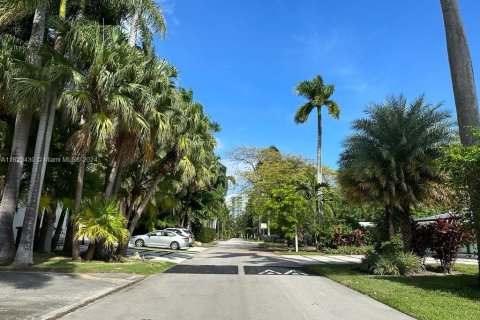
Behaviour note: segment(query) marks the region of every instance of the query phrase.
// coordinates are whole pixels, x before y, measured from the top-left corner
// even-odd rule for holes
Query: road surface
[[[220,244],[174,267],[167,272],[153,276],[135,285],[82,308],[61,319],[141,319],[145,320],[168,319],[192,320],[201,319],[237,319],[245,320],[260,319],[264,320],[299,319],[387,319],[391,320],[411,318],[385,305],[323,277],[310,274],[299,265],[284,258],[259,250],[256,245],[242,240],[233,239]]]

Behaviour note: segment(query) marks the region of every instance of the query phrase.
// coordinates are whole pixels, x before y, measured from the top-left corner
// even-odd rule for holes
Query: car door
[[[169,237],[166,231],[162,231],[158,232],[158,245],[162,247],[169,247],[170,244]]]
[[[147,237],[145,237],[145,242],[147,246],[159,246],[160,240],[160,232],[156,231],[157,232],[152,232],[147,234]]]
[[[179,242],[180,245],[180,243],[178,239],[179,235],[175,232],[171,231],[167,231],[169,232],[166,232],[167,236],[167,244],[169,248],[170,246],[170,244],[174,241]]]

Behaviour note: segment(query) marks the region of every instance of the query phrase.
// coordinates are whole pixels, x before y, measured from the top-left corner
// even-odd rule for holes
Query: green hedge
[[[343,255],[361,255],[366,254],[370,252],[373,252],[374,250],[373,246],[369,246],[363,245],[365,246],[341,246],[335,249],[329,248],[324,248],[320,250],[322,252],[326,254],[327,254],[336,255],[334,254]]]
[[[209,243],[215,240],[216,236],[216,230],[212,228],[204,227],[202,227],[199,232],[195,235],[195,240],[204,243]]]

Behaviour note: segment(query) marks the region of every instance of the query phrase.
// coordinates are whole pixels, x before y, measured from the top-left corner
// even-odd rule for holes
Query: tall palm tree
[[[322,170],[322,159],[321,155],[322,147],[322,115],[321,110],[322,106],[326,106],[328,110],[328,114],[337,119],[339,118],[340,113],[340,109],[336,102],[330,99],[334,92],[334,85],[325,85],[322,77],[319,75],[310,81],[302,81],[296,86],[295,91],[298,95],[305,97],[308,101],[299,108],[295,114],[294,121],[298,124],[306,123],[312,110],[316,109],[317,113],[317,180],[320,185],[323,181]],[[318,194],[319,204],[318,208],[320,221],[323,221],[323,202],[322,189],[318,188]]]
[[[52,85],[48,102],[41,112],[37,134],[34,155],[34,159],[38,159],[41,161],[33,161],[32,166],[32,171],[27,204],[23,223],[22,232],[19,243],[14,262],[15,265],[24,265],[33,264],[33,239],[35,232],[37,217],[43,185],[53,130],[58,96],[68,80],[70,72],[60,73],[53,79],[51,79]],[[57,31],[54,42],[55,55],[50,62],[54,71],[58,65],[60,71],[64,71],[62,66],[63,52],[63,37],[60,32]],[[66,19],[67,0],[61,0],[58,9],[60,19]],[[69,66],[65,65],[66,69]]]
[[[478,139],[472,134],[471,128],[480,128],[480,118],[478,108],[478,102],[471,58],[468,43],[457,0],[440,0],[443,14],[446,35],[447,47],[457,115],[461,142],[463,146],[468,147],[479,143]],[[478,176],[480,173],[476,167],[467,178],[469,186],[470,202],[476,234],[477,247],[480,247],[480,189],[477,184]],[[479,283],[480,281],[480,259],[479,261]]]
[[[412,233],[410,212],[412,205],[432,202],[441,199],[442,193],[440,186],[445,174],[439,169],[439,160],[442,154],[441,147],[446,145],[452,141],[452,134],[450,116],[447,111],[439,111],[440,105],[433,106],[425,103],[422,95],[407,106],[407,100],[402,96],[388,98],[384,103],[374,104],[366,111],[368,118],[361,119],[354,121],[353,126],[355,133],[346,138],[344,143],[345,149],[341,155],[340,164],[342,175],[348,179],[340,179],[340,183],[347,190],[346,195],[355,198],[362,197],[367,201],[382,203],[390,210],[393,204],[399,210],[402,222],[402,233],[405,250],[410,250]]]
[[[23,161],[11,161],[9,164],[2,199],[0,206],[0,263],[4,263],[10,261],[15,256],[15,249],[13,235],[13,218],[16,208],[17,200],[23,168]],[[3,22],[9,22],[32,13],[33,11],[33,23],[30,37],[27,47],[27,62],[37,66],[41,65],[41,59],[39,55],[39,51],[44,42],[47,6],[47,1],[39,1],[31,2],[5,1],[0,8],[0,24]],[[33,109],[27,104],[18,111],[16,119],[11,150],[11,159],[23,159],[25,156],[33,113]],[[37,6],[32,8],[32,4]]]

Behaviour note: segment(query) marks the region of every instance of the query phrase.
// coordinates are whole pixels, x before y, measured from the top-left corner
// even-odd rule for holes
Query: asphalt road
[[[234,239],[220,244],[171,269],[167,273],[159,274],[69,314],[61,319],[162,319],[237,319],[241,320],[262,319],[289,319],[387,319],[391,320],[411,318],[387,306],[323,277],[310,274],[299,265],[284,258],[260,251],[254,244]]]

